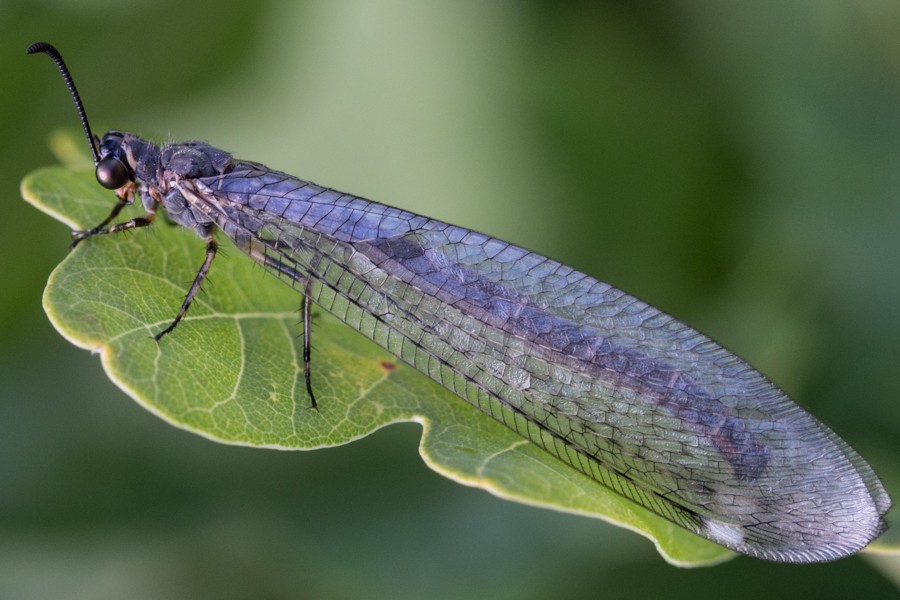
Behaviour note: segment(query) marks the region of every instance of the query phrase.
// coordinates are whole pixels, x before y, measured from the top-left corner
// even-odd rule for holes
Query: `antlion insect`
[[[588,477],[693,533],[745,554],[774,561],[809,562],[833,560],[859,551],[883,531],[890,499],[870,466],[848,445],[744,361],[686,325],[615,288],[547,258],[489,236],[316,185],[196,141],[160,146],[114,129],[98,140],[92,135],[80,97],[57,49],[38,42],[27,53],[45,52],[56,62],[77,107],[95,162],[97,180],[119,198],[108,218],[93,229],[74,232],[73,246],[93,236],[148,226],[161,206],[176,223],[194,230],[206,243],[206,256],[173,322],[154,337],[158,340],[174,330],[187,312],[217,253],[217,230],[264,267],[303,293],[305,382],[314,408],[310,368],[311,306],[314,302],[431,378]],[[108,226],[138,196],[146,214],[125,222]]]

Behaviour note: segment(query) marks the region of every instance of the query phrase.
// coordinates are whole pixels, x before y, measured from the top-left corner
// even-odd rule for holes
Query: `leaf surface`
[[[204,243],[192,233],[158,219],[155,226],[123,234],[95,237],[83,242],[52,272],[45,291],[44,307],[55,328],[73,344],[99,354],[108,377],[142,406],[176,426],[220,442],[283,449],[312,449],[345,444],[392,423],[415,421],[424,427],[419,450],[428,467],[449,478],[513,501],[598,518],[635,531],[653,541],[666,560],[680,566],[710,565],[728,559],[733,553],[681,529],[590,480],[463,401],[324,312],[313,311],[313,384],[319,407],[312,411],[303,380],[300,296],[226,243],[214,263],[209,278],[180,326],[158,343],[151,338],[172,321],[204,256]],[[116,199],[94,181],[93,173],[57,166],[36,170],[22,182],[23,197],[32,205],[76,230],[91,227],[105,218]],[[140,213],[133,207],[119,215],[123,221]]]

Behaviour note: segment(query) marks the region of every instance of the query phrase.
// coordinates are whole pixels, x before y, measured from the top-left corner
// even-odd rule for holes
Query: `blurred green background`
[[[24,56],[25,46],[41,39],[57,44],[70,65],[97,133],[116,127],[160,140],[198,138],[297,176],[493,234],[551,256],[628,291],[706,332],[765,372],[865,455],[900,501],[900,4],[893,2],[624,3],[355,1],[219,3],[151,2],[0,2],[0,184],[5,204],[0,230],[0,598],[595,598],[691,598],[896,597],[900,565],[884,557],[856,557],[828,565],[793,567],[740,558],[720,567],[687,571],[668,566],[645,539],[595,521],[512,504],[443,479],[423,466],[416,452],[418,425],[394,426],[347,447],[305,454],[221,446],[175,429],[141,409],[104,378],[98,359],[67,344],[49,325],[39,305],[43,284],[69,245],[66,229],[19,200],[18,183],[29,170],[54,161],[46,142],[52,130],[77,127],[75,112],[49,59]]]

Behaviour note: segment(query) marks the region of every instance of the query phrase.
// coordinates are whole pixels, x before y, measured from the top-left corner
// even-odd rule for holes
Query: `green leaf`
[[[180,327],[157,343],[150,337],[171,322],[204,256],[204,244],[193,233],[160,220],[152,228],[111,236],[97,236],[82,243],[52,272],[44,296],[44,308],[57,330],[75,345],[99,354],[108,377],[141,405],[176,426],[220,442],[283,449],[313,449],[351,442],[391,423],[413,421],[424,427],[419,452],[429,467],[450,479],[517,502],[598,518],[631,529],[653,541],[666,560],[680,566],[710,565],[734,556],[730,551],[697,537],[604,488],[515,434],[322,311],[314,312],[313,383],[320,409],[312,411],[303,381],[299,294],[227,245],[213,264],[209,279]],[[50,166],[34,172],[22,182],[23,197],[34,206],[74,229],[85,229],[103,220],[115,201],[112,193],[100,188],[90,172]],[[137,209],[121,214],[121,221],[137,214]],[[597,528],[598,544],[603,544],[601,528]]]

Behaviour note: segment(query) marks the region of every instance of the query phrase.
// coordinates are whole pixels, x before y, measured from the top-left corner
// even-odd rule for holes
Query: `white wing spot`
[[[726,546],[737,547],[743,544],[744,538],[744,533],[741,527],[732,525],[717,521],[708,518],[704,518],[704,524],[711,539],[718,540]]]

